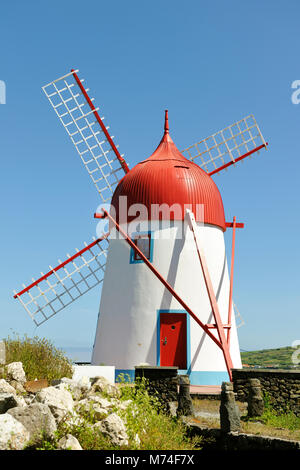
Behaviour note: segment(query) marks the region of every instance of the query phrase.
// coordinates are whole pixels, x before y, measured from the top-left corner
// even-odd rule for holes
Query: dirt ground
[[[254,422],[243,420],[247,415],[247,403],[237,402],[240,411],[241,421],[241,432],[252,434],[276,437],[293,440],[300,440],[300,429],[294,430],[290,430],[266,425],[258,420],[259,418]],[[193,399],[194,410],[195,414],[189,421],[194,422],[204,427],[215,428],[220,428],[220,420],[219,415],[220,401],[215,399],[214,400],[206,399]]]

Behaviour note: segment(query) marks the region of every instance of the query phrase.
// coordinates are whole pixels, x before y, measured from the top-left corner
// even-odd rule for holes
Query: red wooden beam
[[[206,324],[206,325],[209,329],[213,329],[217,328],[217,325],[215,324]],[[221,326],[226,329],[231,328],[231,325],[229,324],[224,324]]]
[[[243,155],[235,159],[235,162],[231,161],[208,173],[209,176],[211,176],[228,167],[235,164],[236,163],[247,157],[256,152],[260,150],[268,145],[267,141],[266,144],[263,144],[257,147]]]
[[[172,295],[182,306],[189,314],[200,326],[215,343],[221,348],[223,348],[219,340],[211,333],[209,329],[192,311],[188,306],[174,290],[168,282],[164,278],[156,269],[152,264],[139,249],[130,237],[126,234],[112,217],[106,210],[102,208],[103,213],[107,216],[125,240],[134,250],[144,262],[147,266],[167,289]]]
[[[105,126],[98,113],[81,82],[78,76],[75,72],[73,68],[71,71],[72,72],[77,84],[94,114],[100,126],[108,141],[111,146],[121,165],[126,174],[127,173],[129,172],[129,168],[126,162],[119,152]]]
[[[234,265],[235,249],[235,245],[236,225],[236,218],[234,215],[233,222],[232,245],[231,261],[230,280],[229,302],[228,313],[228,324],[231,324],[232,308],[232,301],[233,283]],[[228,329],[227,335],[227,339],[228,347],[230,346],[230,337],[231,329]]]
[[[187,210],[187,215],[189,219],[190,225],[192,231],[199,259],[201,266],[204,279],[207,290],[212,311],[215,320],[218,333],[221,345],[221,347],[224,357],[227,370],[229,375],[230,381],[232,381],[232,374],[231,370],[233,367],[233,365],[222,322],[216,298],[214,292],[212,283],[206,261],[203,249],[198,242],[196,231],[196,224],[193,212]]]
[[[235,226],[235,228],[244,228],[244,223],[237,223],[236,221]],[[233,228],[233,222],[225,222],[226,227],[231,228]]]
[[[103,219],[105,219],[107,217],[106,214],[100,213],[94,213],[94,218]]]

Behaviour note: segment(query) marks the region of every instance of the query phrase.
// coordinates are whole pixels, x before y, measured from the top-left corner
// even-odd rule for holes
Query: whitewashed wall
[[[117,370],[132,369],[141,362],[157,366],[157,311],[162,310],[183,310],[182,306],[176,301],[144,263],[130,264],[130,246],[123,240],[111,239],[109,249],[105,276],[103,285],[98,322],[92,359],[93,364],[113,365]],[[203,323],[214,323],[209,300],[192,234],[186,222],[175,221],[173,228],[168,228],[168,222],[164,222],[160,230],[158,222],[152,223],[151,230],[154,238],[153,255],[153,264],[171,285]],[[207,263],[223,323],[227,323],[229,295],[229,278],[225,252],[224,235],[222,230],[214,226],[202,226],[198,224],[201,243],[203,243]],[[190,337],[191,371],[226,372],[223,353],[194,320],[190,317]],[[231,355],[235,369],[241,367],[239,346],[233,310],[231,337]],[[175,237],[184,228],[184,237]],[[142,225],[141,230],[147,230],[146,226]]]

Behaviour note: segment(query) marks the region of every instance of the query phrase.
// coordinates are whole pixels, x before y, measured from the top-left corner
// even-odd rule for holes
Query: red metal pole
[[[263,144],[257,147],[243,155],[235,159],[235,162],[231,161],[214,170],[213,171],[208,173],[209,175],[210,176],[211,176],[228,167],[247,157],[256,152],[260,150],[268,145],[267,141],[266,144]]]
[[[220,315],[216,298],[214,292],[213,287],[206,262],[205,258],[204,253],[198,242],[197,237],[195,231],[195,220],[192,212],[188,212],[189,217],[196,247],[202,270],[208,294],[212,310],[214,316],[219,337],[221,343],[221,347],[224,357],[228,373],[231,381],[232,381],[232,374],[231,370],[233,366],[222,322]]]
[[[228,324],[231,325],[232,309],[232,302],[233,282],[234,266],[235,248],[235,244],[236,224],[236,218],[234,215],[233,222],[232,245],[231,261],[230,280],[229,302],[228,313]],[[231,328],[229,328],[227,334],[227,340],[228,348],[230,345],[230,338]]]
[[[236,228],[244,228],[244,223],[240,223],[236,222],[235,225]],[[229,228],[233,228],[233,223],[231,222],[225,222],[225,226]]]
[[[93,111],[96,118],[109,143],[111,146],[121,165],[125,173],[127,173],[130,171],[128,166],[126,162],[119,152],[112,139],[107,130],[96,109],[88,95],[80,80],[78,76],[75,72],[73,68],[71,71],[81,91],[90,107]]]
[[[117,223],[106,210],[102,208],[103,213],[107,216],[114,225],[118,231],[122,235],[125,240],[135,251],[160,281],[169,291],[173,296],[183,307],[208,335],[222,350],[222,345],[214,335],[210,331],[208,327],[203,323],[199,319],[191,310],[187,305],[174,290],[170,285],[149,261],[139,249],[129,236],[125,233]]]

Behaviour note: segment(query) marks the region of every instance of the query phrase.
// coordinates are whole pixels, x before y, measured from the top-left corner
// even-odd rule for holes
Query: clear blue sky
[[[93,346],[100,294],[97,288],[37,329],[29,317],[12,295],[13,289],[20,289],[43,271],[79,248],[94,235],[96,225],[93,214],[99,203],[97,193],[42,91],[41,86],[75,68],[79,68],[119,144],[130,166],[149,156],[158,144],[162,134],[164,109],[168,108],[171,134],[178,148],[182,149],[251,113],[255,116],[269,145],[269,150],[214,178],[223,197],[227,221],[235,215],[247,226],[237,233],[234,299],[246,323],[239,331],[241,349],[245,350],[285,346],[300,338],[299,235],[300,106],[291,103],[292,82],[300,78],[300,24],[300,4],[297,0],[283,1],[168,1],[60,1],[45,2],[31,1],[2,2],[0,25],[1,60],[0,79],[6,81],[7,103],[0,106],[1,222],[0,338],[16,333],[48,337],[59,346]],[[231,234],[229,230],[225,236],[230,250]]]

